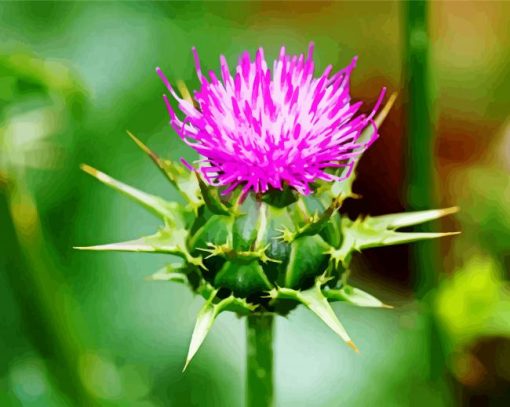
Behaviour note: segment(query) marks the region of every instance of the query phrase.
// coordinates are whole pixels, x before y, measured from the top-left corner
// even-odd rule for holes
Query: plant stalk
[[[428,12],[430,5],[427,0],[406,0],[403,4],[405,44],[404,74],[407,82],[407,122],[408,126],[407,173],[407,197],[409,209],[414,210],[428,209],[437,207],[436,198],[434,166],[434,129],[431,98],[431,84],[429,56],[431,46],[428,25]],[[446,366],[442,337],[432,306],[434,291],[437,287],[441,270],[438,243],[432,239],[414,245],[411,252],[412,266],[414,274],[414,290],[417,297],[422,300],[423,310],[429,336],[429,377],[433,379],[443,378]],[[435,227],[432,222],[419,226],[416,231],[428,232]]]
[[[270,407],[274,405],[273,384],[273,332],[274,318],[272,314],[264,313],[252,314],[247,317],[247,356],[246,379],[246,403],[247,407]]]
[[[422,210],[436,207],[434,185],[434,134],[431,110],[429,59],[428,12],[428,2],[424,0],[408,1],[404,2],[405,21],[406,57],[404,71],[407,78],[407,110],[408,132],[407,171],[408,175],[407,184],[407,193],[408,203],[411,210]],[[414,247],[412,254],[415,272],[415,293],[421,299],[437,285],[438,269],[438,247],[435,241],[421,242]],[[432,224],[427,224],[420,227],[420,231],[429,231]]]

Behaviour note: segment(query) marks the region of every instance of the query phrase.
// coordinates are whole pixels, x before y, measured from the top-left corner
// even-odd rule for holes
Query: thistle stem
[[[430,99],[429,42],[427,19],[428,4],[426,0],[409,1],[404,2],[405,21],[406,57],[404,70],[407,77],[408,127],[409,136],[407,161],[408,181],[407,195],[410,209],[415,210],[421,210],[435,207],[434,156],[434,134]],[[433,241],[427,241],[416,245],[412,254],[415,268],[415,291],[418,297],[422,298],[436,286],[438,265],[437,243]],[[419,231],[425,232],[430,231],[431,223],[418,227]]]
[[[428,27],[428,11],[430,6],[427,0],[407,0],[403,4],[405,31],[405,51],[404,70],[407,80],[407,94],[408,110],[407,115],[409,139],[407,160],[408,180],[407,196],[410,209],[419,210],[436,207],[434,167],[434,130],[431,97],[431,85],[429,55],[431,46]],[[414,290],[417,297],[423,300],[424,314],[429,334],[429,353],[430,359],[429,374],[431,378],[442,378],[446,368],[444,351],[440,331],[431,304],[433,291],[437,286],[441,266],[438,243],[431,240],[416,245],[411,253],[414,272]],[[433,224],[428,223],[417,228],[418,231],[430,232]]]
[[[274,318],[272,314],[263,313],[259,314],[253,314],[247,317],[247,359],[246,382],[246,403],[247,407],[269,407],[273,406],[273,322]]]

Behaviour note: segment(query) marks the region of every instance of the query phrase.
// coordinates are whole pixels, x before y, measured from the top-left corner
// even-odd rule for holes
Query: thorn
[[[98,170],[84,163],[80,165],[80,168],[85,172],[92,176],[96,177],[98,173]]]
[[[279,288],[277,285],[276,288],[274,288],[268,291],[266,291],[267,294],[261,297],[264,298],[269,298],[274,299],[278,298],[278,292]]]
[[[155,161],[159,160],[159,157],[151,150],[139,139],[135,136],[128,130],[127,129],[127,133],[130,137],[138,146],[141,149]]]
[[[320,217],[319,216],[318,212],[316,211],[313,215],[309,217],[308,222],[310,223],[314,223],[318,221]]]
[[[208,253],[212,253],[216,250],[215,249],[203,248],[199,247],[195,249],[201,251]]]
[[[81,164],[80,167],[83,171],[92,176],[98,180],[108,185],[113,184],[113,183],[118,184],[119,182],[112,178],[108,175],[86,164]]]
[[[377,126],[380,126],[385,119],[394,104],[398,96],[398,92],[393,92],[388,99],[388,100],[383,108],[379,113],[375,119],[375,121],[377,124]]]
[[[76,250],[87,251],[97,251],[99,247],[103,246],[101,245],[96,245],[94,246],[75,246],[72,248]]]
[[[339,249],[335,249],[334,247],[331,247],[323,253],[330,256],[330,260],[334,263],[335,268],[336,268],[340,267],[339,266],[341,262],[343,266],[345,266],[344,262],[345,260],[342,255],[342,254]]]
[[[442,235],[437,237],[442,237],[453,236],[458,235],[462,233],[461,231],[457,231],[455,232],[444,232],[439,234]]]
[[[265,246],[255,251],[255,253],[257,253],[260,259],[263,263],[270,262],[281,264],[283,262],[280,260],[271,258],[266,255],[266,250],[272,245],[268,244]]]
[[[360,353],[359,349],[357,347],[352,340],[350,340],[345,343],[357,353]]]
[[[186,258],[188,262],[204,270],[204,271],[208,271],[207,267],[203,264],[203,260],[201,256],[195,257],[188,255]]]
[[[459,212],[460,208],[461,207],[455,206],[454,206],[452,207],[443,209],[442,212],[442,214],[447,215]]]
[[[284,226],[283,226],[275,230],[281,233],[281,235],[277,236],[274,237],[274,239],[280,240],[286,243],[291,243],[293,242],[296,235],[296,233],[291,231],[290,229]]]
[[[317,276],[316,283],[319,288],[323,285],[332,280],[335,277],[331,276],[327,277],[326,274],[326,272],[323,273],[323,274],[318,277]]]
[[[390,309],[394,309],[394,306],[385,304],[383,303],[381,306],[381,308]]]

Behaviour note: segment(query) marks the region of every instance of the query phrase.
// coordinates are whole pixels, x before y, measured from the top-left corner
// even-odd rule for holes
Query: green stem
[[[406,58],[404,70],[407,77],[408,135],[409,133],[407,162],[408,180],[408,203],[411,209],[416,210],[427,209],[435,207],[433,162],[434,164],[434,135],[430,102],[429,51],[429,43],[427,19],[428,4],[426,0],[409,1],[405,3],[405,18]],[[437,285],[437,244],[432,241],[418,243],[413,252],[413,257],[415,269],[415,291],[418,297],[423,297]],[[421,231],[429,231],[431,224],[421,227]]]
[[[431,88],[429,54],[431,45],[428,32],[428,13],[429,5],[427,0],[408,0],[403,3],[405,39],[405,49],[404,72],[407,82],[407,110],[408,133],[407,169],[408,173],[407,186],[407,198],[410,209],[415,210],[429,209],[437,207],[436,203],[434,171],[434,131],[430,92]],[[429,377],[434,378],[443,377],[446,366],[440,331],[432,307],[433,293],[437,285],[441,266],[438,243],[431,240],[413,245],[411,254],[414,277],[414,290],[417,297],[423,300],[423,310],[429,335],[430,349],[429,347],[430,364]],[[426,233],[437,226],[429,223],[416,228]]]
[[[246,384],[246,397],[247,407],[269,407],[273,406],[273,322],[274,318],[272,314],[262,314],[253,314],[247,317],[247,361]]]

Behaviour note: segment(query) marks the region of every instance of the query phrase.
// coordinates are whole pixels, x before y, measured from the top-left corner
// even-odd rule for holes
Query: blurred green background
[[[127,128],[163,155],[175,159],[192,155],[170,128],[161,96],[164,90],[153,68],[160,66],[173,82],[182,78],[192,90],[197,84],[190,49],[195,45],[206,68],[217,70],[219,53],[234,63],[239,52],[264,46],[270,59],[284,43],[290,52],[301,53],[313,39],[319,71],[331,62],[339,70],[356,54],[360,59],[352,80],[352,95],[372,106],[382,85],[402,95],[381,130],[382,137],[361,161],[355,188],[364,198],[349,204],[349,212],[378,214],[407,208],[407,161],[410,137],[406,121],[408,105],[404,37],[407,22],[401,2],[250,2],[0,3],[0,406],[102,405],[107,406],[243,406],[245,341],[244,321],[223,314],[187,372],[181,372],[196,313],[203,301],[176,285],[143,281],[167,261],[166,256],[75,252],[72,246],[130,239],[154,230],[155,221],[135,206],[78,170],[83,161],[127,182],[171,199],[177,195],[126,135]],[[510,2],[434,2],[429,4],[430,66],[429,89],[434,132],[431,193],[438,207],[461,206],[461,213],[433,227],[443,230],[462,230],[462,235],[440,241],[440,257],[433,271],[439,282],[423,296],[414,294],[422,278],[409,247],[377,249],[358,257],[353,277],[357,284],[397,307],[393,310],[359,310],[343,304],[334,305],[362,352],[356,355],[310,314],[300,309],[276,322],[276,389],[278,406],[401,406],[510,405],[510,119]]]

